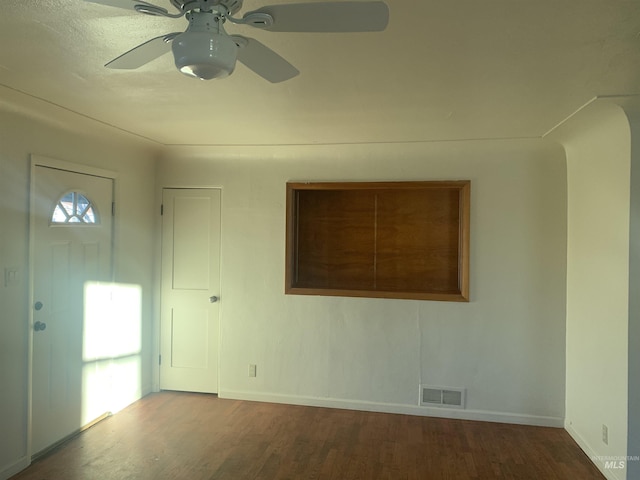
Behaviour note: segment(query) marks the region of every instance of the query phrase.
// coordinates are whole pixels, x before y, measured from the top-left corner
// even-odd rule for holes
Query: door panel
[[[211,265],[210,250],[211,242],[210,237],[211,229],[207,227],[207,222],[211,221],[212,205],[212,199],[199,193],[195,197],[189,196],[195,192],[182,190],[173,197],[173,204],[169,206],[167,215],[173,214],[173,270],[172,281],[174,290],[199,290],[208,291],[210,287],[210,275]]]
[[[105,178],[36,165],[32,181],[33,261],[33,296],[32,393],[31,452],[37,453],[66,437],[94,419],[82,414],[88,409],[83,403],[83,374],[84,284],[90,281],[109,281],[111,277],[111,250],[113,179]],[[51,221],[57,202],[68,192],[83,192],[92,201],[99,223],[89,225],[82,222],[58,224]]]
[[[208,355],[209,353],[208,343],[209,333],[209,314],[208,309],[202,308],[196,308],[186,309],[174,308],[172,314],[171,351],[171,366],[178,368],[188,368],[195,369],[208,367],[209,361]]]
[[[161,326],[161,348],[160,389],[217,393],[218,383],[218,353],[219,307],[217,302],[211,302],[209,298],[219,296],[220,285],[219,272],[220,228],[220,191],[215,189],[163,189],[162,273]]]

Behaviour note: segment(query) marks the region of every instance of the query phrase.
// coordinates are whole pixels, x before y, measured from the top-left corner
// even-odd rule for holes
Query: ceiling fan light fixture
[[[235,67],[238,46],[228,35],[212,32],[196,32],[188,31],[175,37],[172,43],[172,49],[176,66],[180,72],[188,76],[206,80],[226,77],[232,73]]]

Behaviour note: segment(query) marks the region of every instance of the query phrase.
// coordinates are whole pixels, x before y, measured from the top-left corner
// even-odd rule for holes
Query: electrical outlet
[[[18,269],[17,267],[4,268],[4,286],[6,287],[15,286],[19,284],[19,280]]]
[[[249,364],[249,377],[256,377],[257,375],[257,366],[254,364]]]
[[[604,423],[602,426],[602,440],[607,446],[608,444],[608,428]]]

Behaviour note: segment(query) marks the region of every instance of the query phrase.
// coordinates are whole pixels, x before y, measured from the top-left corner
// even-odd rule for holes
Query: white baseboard
[[[564,419],[559,417],[538,416],[521,414],[453,408],[442,408],[403,404],[382,403],[323,397],[312,397],[241,391],[221,390],[218,395],[221,398],[264,402],[310,406],[366,411],[446,418],[539,426],[564,428]]]
[[[610,468],[606,468],[605,461],[602,456],[598,455],[590,445],[570,424],[565,425],[565,429],[605,477],[608,480],[626,480],[626,469]]]
[[[27,457],[23,457],[11,464],[3,466],[0,470],[0,480],[6,480],[16,474],[28,467],[30,465],[30,461]]]

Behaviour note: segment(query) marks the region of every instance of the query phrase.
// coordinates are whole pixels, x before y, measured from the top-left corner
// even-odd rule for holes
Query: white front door
[[[32,194],[33,297],[31,326],[33,330],[32,359],[31,453],[38,453],[78,430],[94,418],[86,418],[87,409],[83,402],[83,369],[84,291],[87,282],[109,281],[111,277],[113,179],[35,165],[31,182]]]
[[[163,189],[162,253],[161,342],[160,388],[166,390],[174,390],[213,393],[218,392],[218,361],[220,266],[220,222],[221,192],[217,189]]]

